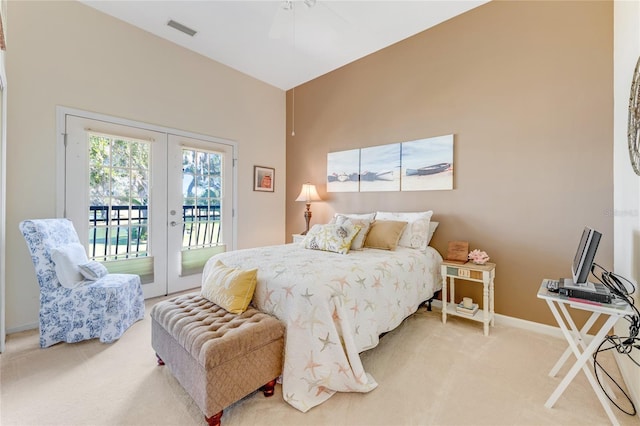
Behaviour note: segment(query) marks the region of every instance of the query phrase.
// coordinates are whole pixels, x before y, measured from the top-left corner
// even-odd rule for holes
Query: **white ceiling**
[[[312,6],[313,0],[294,0],[292,10],[285,10],[283,1],[213,0],[188,1],[184,0],[79,0],[85,4],[253,77],[284,90],[292,88],[413,35],[487,2],[489,0],[355,1],[318,0]],[[197,31],[196,35],[191,37],[166,25],[170,19]]]

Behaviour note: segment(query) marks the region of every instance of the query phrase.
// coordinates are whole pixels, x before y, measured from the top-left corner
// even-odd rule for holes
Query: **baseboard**
[[[535,322],[520,319],[499,314],[495,314],[495,324],[524,329],[543,334],[548,335],[562,339],[564,338],[559,327],[555,326],[551,326]],[[38,327],[38,323],[30,323],[8,329],[7,330],[7,334],[15,333],[39,328]],[[432,306],[441,310],[442,304],[440,300],[434,300]]]
[[[28,323],[30,324],[25,324],[17,327],[13,327],[6,330],[7,335],[20,332],[29,330],[38,329],[39,326],[38,323]]]
[[[495,314],[495,323],[498,325],[513,327],[527,330],[547,335],[561,339],[565,339],[559,327],[539,323],[520,319],[499,314]],[[431,306],[441,309],[443,303],[439,300],[434,300]]]

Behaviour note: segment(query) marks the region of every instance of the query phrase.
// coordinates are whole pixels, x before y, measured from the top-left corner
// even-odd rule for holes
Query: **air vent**
[[[171,20],[166,24],[169,26],[188,35],[192,37],[198,32],[184,25],[173,20]]]

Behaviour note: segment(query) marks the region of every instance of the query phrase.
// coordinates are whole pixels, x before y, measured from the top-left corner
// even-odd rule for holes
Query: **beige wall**
[[[431,209],[440,225],[432,244],[445,255],[449,240],[467,240],[471,247],[486,250],[497,265],[495,307],[499,314],[549,324],[556,324],[545,304],[534,297],[543,277],[566,277],[583,227],[590,224],[604,234],[596,261],[611,270],[613,258],[613,174],[612,170],[613,52],[613,2],[491,2],[295,89],[295,137],[287,135],[287,235],[304,230],[303,204],[294,201],[303,181],[316,183],[325,202],[312,204],[313,223],[327,221],[334,211],[361,212],[380,210],[415,211]],[[371,193],[326,193],[326,157],[328,152],[411,140],[454,133],[454,191]],[[470,295],[480,300],[477,286],[457,286],[456,296]],[[291,93],[288,93],[288,130],[291,126]]]
[[[26,246],[18,230],[18,223],[25,218],[55,217],[56,141],[55,112],[60,105],[237,141],[239,154],[238,185],[238,248],[284,242],[285,138],[285,93],[279,90],[76,2],[64,1],[29,2],[11,1],[8,10],[8,26],[11,35],[6,55],[8,80],[7,213],[6,299],[7,327],[9,331],[37,324],[38,288]],[[275,193],[252,192],[253,164],[276,167]]]

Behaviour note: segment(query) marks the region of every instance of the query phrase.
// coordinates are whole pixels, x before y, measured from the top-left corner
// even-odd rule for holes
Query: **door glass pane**
[[[102,134],[89,134],[90,179],[89,236],[89,256],[91,260],[108,261],[128,259],[149,256],[148,220],[150,161],[150,143]]]
[[[222,236],[220,224],[222,219],[220,212],[221,190],[222,186],[221,177],[223,154],[203,150],[189,149],[182,149],[183,163],[183,229],[182,248],[187,250],[197,248],[214,247],[222,244]]]

